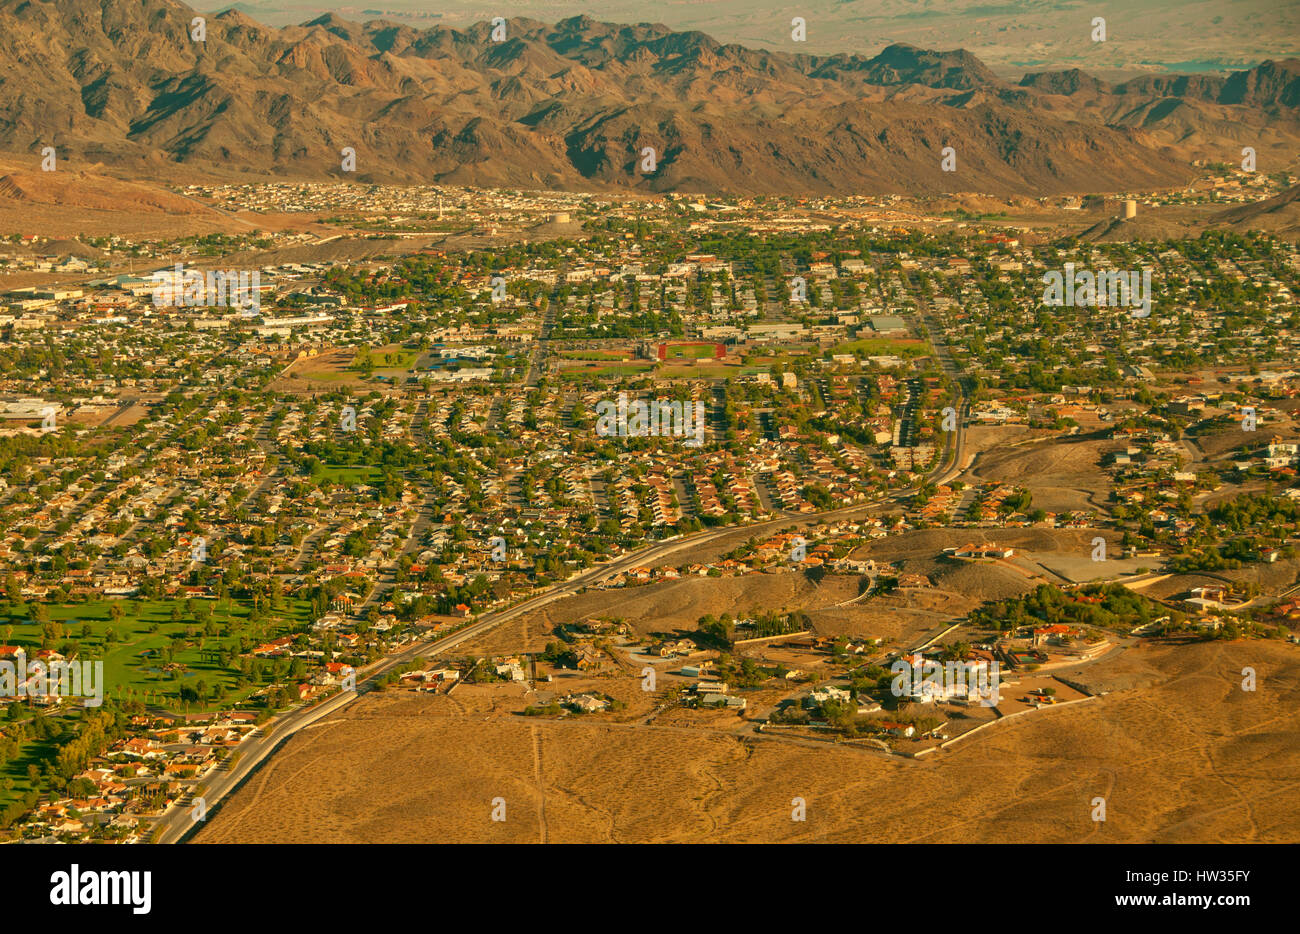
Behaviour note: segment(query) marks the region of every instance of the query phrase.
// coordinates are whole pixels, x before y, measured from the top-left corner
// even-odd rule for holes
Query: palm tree
[[[945,646],[941,655],[941,658],[946,661],[950,660],[959,661],[965,658],[970,653],[970,645],[964,642],[958,641]]]

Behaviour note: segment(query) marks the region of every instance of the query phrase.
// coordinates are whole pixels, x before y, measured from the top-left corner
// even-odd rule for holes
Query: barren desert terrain
[[[1089,669],[1083,680],[1093,689],[1112,691],[1092,701],[1028,714],[992,727],[930,759],[916,760],[759,735],[740,736],[677,726],[613,725],[590,719],[532,722],[461,704],[454,698],[387,694],[362,697],[336,718],[298,735],[220,809],[197,835],[197,842],[683,842],[687,841],[894,842],[1277,842],[1294,839],[1300,753],[1300,664],[1294,646],[1254,642],[1144,646]],[[1249,694],[1239,687],[1243,666],[1256,668],[1259,690]],[[1092,800],[1106,798],[1107,821],[1092,821]],[[791,820],[793,798],[806,801],[806,821]],[[493,798],[505,798],[505,821],[492,821]]]

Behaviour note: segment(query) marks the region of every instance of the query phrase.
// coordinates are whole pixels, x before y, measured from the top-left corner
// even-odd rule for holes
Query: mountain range
[[[43,146],[54,146],[64,165],[103,163],[142,177],[181,165],[200,173],[560,189],[797,194],[923,194],[962,191],[1039,196],[1173,187],[1193,177],[1192,159],[1239,164],[1243,146],[1255,148],[1261,172],[1293,167],[1300,135],[1300,59],[1273,60],[1226,76],[1146,76],[1114,85],[1077,70],[1032,73],[1017,82],[1003,80],[967,51],[930,51],[896,43],[873,57],[845,54],[822,56],[750,49],[654,24],[613,25],[578,16],[550,25],[518,17],[507,20],[504,41],[494,41],[492,24],[421,29],[379,20],[357,24],[329,14],[299,26],[269,28],[234,10],[204,17],[205,40],[191,38],[193,9],[172,0],[0,0],[0,150],[29,154],[35,166]],[[356,152],[355,174],[342,170],[344,147]],[[642,152],[654,149],[655,171],[643,171]],[[952,147],[956,171],[942,169],[945,147]]]

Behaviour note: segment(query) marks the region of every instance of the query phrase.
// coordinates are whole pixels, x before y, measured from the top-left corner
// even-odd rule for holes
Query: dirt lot
[[[1099,465],[1103,454],[1121,447],[1119,441],[1058,437],[1054,438],[1007,442],[980,453],[966,477],[976,482],[1000,482],[1028,489],[1033,496],[1033,507],[1040,507],[1050,512],[1079,511],[1105,512],[1109,478]]]
[[[356,355],[352,348],[335,349],[294,362],[275,379],[269,388],[280,392],[321,392],[326,393],[363,388],[368,392],[371,387],[363,382],[360,373],[349,369]]]
[[[984,529],[935,529],[901,533],[863,547],[854,554],[886,563],[900,562],[903,572],[925,575],[938,590],[953,593],[953,615],[961,615],[984,600],[1005,599],[1033,589],[1041,582],[1061,583],[1063,579],[1078,581],[1114,577],[1159,564],[1155,559],[1119,559],[1120,538],[1112,531],[1094,529],[992,528]],[[943,548],[983,542],[1013,547],[1017,552],[1011,559],[966,561],[944,557]],[[1094,563],[1091,558],[1096,536],[1107,540],[1109,560]]]
[[[1060,582],[1062,574],[1091,578],[1101,568],[1106,577],[1155,563],[1151,560],[1091,562],[1092,539],[1100,533],[1118,550],[1115,535],[1092,530],[1024,529],[922,530],[893,535],[855,550],[854,557],[900,566],[903,573],[923,576],[931,586],[909,587],[850,603],[859,593],[860,575],[829,575],[818,585],[802,573],[790,572],[719,578],[699,577],[610,590],[594,590],[550,604],[464,644],[458,653],[468,655],[543,651],[557,624],[588,619],[621,619],[628,623],[635,637],[644,639],[656,633],[693,631],[702,615],[729,613],[739,617],[763,607],[808,613],[816,635],[882,638],[887,646],[904,644],[966,614],[985,601],[1015,597],[1045,582]],[[984,540],[1017,548],[1017,556],[1010,560],[970,562],[943,557],[942,548]]]
[[[1300,580],[1300,558],[1279,559],[1274,564],[1252,563],[1241,568],[1183,574],[1172,574],[1157,581],[1139,592],[1155,597],[1165,599],[1186,596],[1193,587],[1216,586],[1231,582],[1243,590],[1245,585],[1255,583],[1263,594],[1276,593],[1288,588]]]
[[[1088,695],[1058,680],[1050,675],[1027,673],[1022,675],[1015,673],[1004,680],[1000,692],[998,710],[1004,716],[1033,710],[1035,702],[1046,703],[1037,692],[1046,690],[1055,692],[1051,696],[1057,704],[1081,700]]]
[[[1296,432],[1293,427],[1285,424],[1270,424],[1265,431],[1246,432],[1235,426],[1215,431],[1199,431],[1190,439],[1193,445],[1207,457],[1217,460],[1225,460],[1236,456],[1240,456],[1241,452],[1256,448],[1276,434],[1284,441],[1295,441]]]
[[[651,726],[617,725],[592,718],[555,722],[489,718],[475,710],[458,711],[448,698],[404,694],[362,698],[341,716],[298,735],[215,814],[197,836],[198,842],[665,842],[706,841],[1287,842],[1300,842],[1300,821],[1293,806],[1300,789],[1300,650],[1280,643],[1240,642],[1153,647],[1123,652],[1118,663],[1084,668],[1094,683],[1109,682],[1114,692],[1095,701],[1029,713],[922,760],[888,758],[860,750],[765,736],[743,737],[666,722]],[[1250,664],[1260,673],[1257,692],[1240,690],[1240,670]],[[1091,800],[1099,795],[1107,799],[1108,821],[1091,821]],[[795,796],[807,802],[807,821],[790,820]],[[506,800],[506,821],[490,819],[496,797]]]
[[[506,654],[521,651],[538,652],[555,639],[553,628],[560,623],[589,619],[624,619],[636,639],[647,640],[654,633],[691,632],[697,628],[699,618],[707,614],[742,616],[764,607],[808,613],[815,635],[883,638],[887,644],[907,642],[977,605],[981,600],[929,588],[905,588],[892,594],[869,597],[861,603],[838,606],[858,596],[859,575],[829,575],[816,585],[802,573],[789,572],[777,574],[755,574],[731,578],[694,578],[605,591],[592,591],[549,604],[538,612],[512,620],[456,649],[460,655]]]

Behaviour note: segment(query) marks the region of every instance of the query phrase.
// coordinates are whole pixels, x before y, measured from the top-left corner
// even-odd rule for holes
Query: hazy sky
[[[1300,0],[912,0],[682,0],[575,2],[568,0],[438,0],[363,0],[345,5],[299,0],[246,0],[236,6],[271,26],[301,23],[330,10],[350,20],[392,19],[418,26],[446,25],[458,27],[498,16],[525,16],[548,22],[583,13],[608,22],[660,22],[678,29],[701,29],[718,39],[754,46],[822,53],[850,51],[873,55],[893,41],[940,49],[967,48],[1006,76],[1053,67],[1080,67],[1100,75],[1171,69],[1180,71],[1245,67],[1266,59],[1300,56]],[[807,21],[807,42],[797,45],[790,40],[790,19],[797,14]],[[1093,18],[1105,18],[1106,41],[1093,41]],[[220,10],[231,4],[194,1],[197,9]]]

